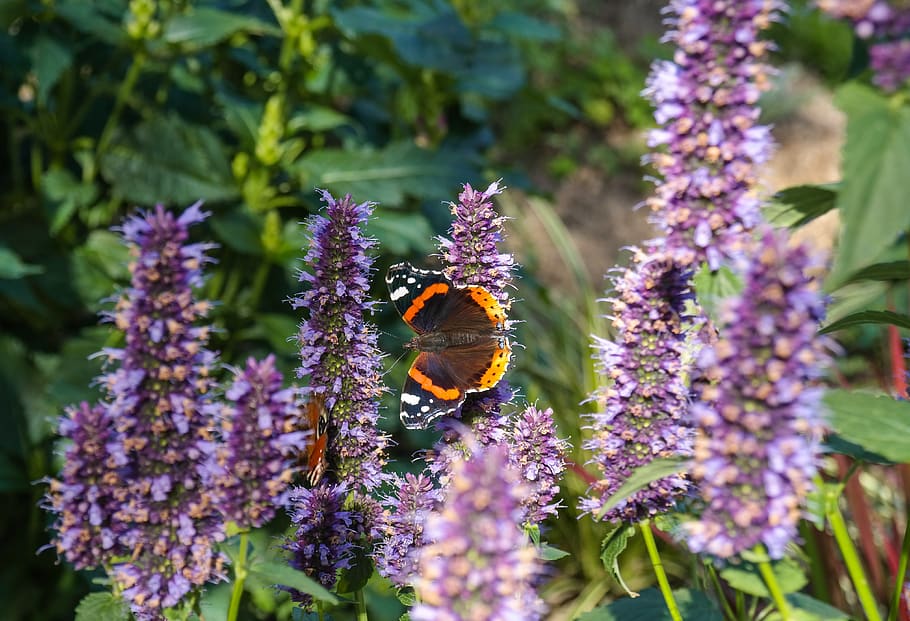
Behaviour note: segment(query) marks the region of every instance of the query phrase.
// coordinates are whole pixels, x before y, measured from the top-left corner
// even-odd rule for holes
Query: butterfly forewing
[[[443,308],[447,293],[453,289],[452,284],[439,272],[416,269],[408,263],[399,263],[389,268],[386,278],[391,300],[406,323],[419,334],[434,331],[444,316]]]

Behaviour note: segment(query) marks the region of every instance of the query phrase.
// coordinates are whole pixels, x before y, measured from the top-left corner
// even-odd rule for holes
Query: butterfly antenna
[[[410,352],[406,350],[401,353],[389,367],[382,375],[384,376],[390,373],[401,360],[404,357]]]

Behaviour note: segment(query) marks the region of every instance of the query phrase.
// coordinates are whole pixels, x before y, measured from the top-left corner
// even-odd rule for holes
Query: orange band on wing
[[[491,322],[498,327],[505,322],[505,312],[500,304],[485,288],[478,286],[469,286],[468,289],[473,300],[479,304],[483,308]]]
[[[507,368],[510,358],[510,350],[507,343],[504,348],[497,349],[494,355],[490,366],[480,380],[480,387],[484,389],[492,388],[501,380]]]
[[[425,289],[412,301],[410,306],[403,315],[404,321],[409,323],[413,318],[424,306],[427,300],[437,294],[444,294],[448,292],[449,286],[444,283],[434,283]]]
[[[434,384],[431,379],[415,367],[411,367],[408,373],[410,377],[416,381],[423,389],[428,391],[439,399],[449,401],[458,399],[462,396],[462,392],[457,388],[445,389]]]

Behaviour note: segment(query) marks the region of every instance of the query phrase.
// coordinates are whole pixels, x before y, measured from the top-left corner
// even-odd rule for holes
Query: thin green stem
[[[356,615],[356,621],[368,621],[368,616],[363,589],[358,589],[355,593]]]
[[[644,520],[639,524],[647,550],[655,572],[660,590],[663,596],[671,617],[675,621],[683,621],[671,589],[659,554],[654,536],[651,530],[651,525],[650,520]]]
[[[910,520],[908,520],[905,529],[898,569],[895,579],[891,605],[888,616],[888,621],[897,621],[901,606],[901,600],[903,592],[903,587],[908,565],[908,557],[910,557]]]
[[[112,111],[107,120],[99,138],[95,154],[95,165],[93,173],[98,170],[98,162],[108,146],[119,121],[121,113],[137,82],[144,66],[146,58],[144,52],[137,52],[134,56],[131,64],[123,81],[118,89]]]
[[[708,563],[707,568],[707,572],[717,592],[718,598],[722,605],[727,618],[732,621],[736,619],[737,616],[730,603],[725,595],[723,588],[716,570],[714,566]]]
[[[775,606],[780,614],[783,621],[790,621],[792,617],[788,603],[773,570],[771,563],[766,557],[763,548],[760,551],[765,560],[759,561],[758,566],[759,571],[770,593]]]
[[[853,544],[842,514],[835,499],[831,499],[827,504],[826,516],[832,528],[834,536],[845,562],[847,569],[855,588],[862,607],[868,621],[882,621],[878,610],[876,602],[858,556],[857,551]]]
[[[245,580],[247,576],[247,570],[246,565],[248,546],[248,540],[249,534],[247,530],[240,534],[240,550],[234,566],[234,581],[227,621],[236,621],[239,613],[239,608],[244,588]]]

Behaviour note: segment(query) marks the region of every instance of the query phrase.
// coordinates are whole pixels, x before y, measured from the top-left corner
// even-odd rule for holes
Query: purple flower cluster
[[[196,203],[178,217],[161,207],[129,218],[122,226],[123,236],[136,259],[130,264],[131,286],[124,291],[109,319],[125,333],[125,347],[102,351],[116,367],[100,379],[107,395],[105,419],[115,425],[116,437],[106,444],[111,458],[120,470],[123,487],[115,490],[119,503],[111,518],[119,524],[118,541],[130,558],[113,566],[113,578],[137,614],[151,618],[160,616],[160,609],[176,605],[192,590],[221,576],[222,559],[213,546],[225,537],[213,490],[205,484],[211,475],[210,453],[212,440],[211,371],[217,356],[205,348],[210,328],[197,325],[204,319],[211,305],[195,300],[192,288],[202,283],[202,266],[210,260],[205,254],[211,245],[187,243],[189,226],[207,217]]]
[[[541,572],[536,550],[517,526],[522,517],[521,501],[526,490],[518,474],[511,468],[505,446],[475,446],[469,459],[452,461],[451,478],[444,503],[427,517],[424,536],[429,543],[420,548],[417,557],[417,574],[413,583],[419,603],[409,612],[412,621],[466,621],[480,619],[499,621],[518,619],[529,621],[541,618],[545,608],[532,587]]]
[[[219,508],[226,519],[234,521],[243,529],[261,526],[273,518],[278,507],[284,504],[288,488],[297,469],[295,462],[299,455],[305,452],[310,432],[299,429],[301,424],[296,389],[282,389],[282,375],[275,367],[274,355],[260,361],[250,358],[242,371],[237,370],[233,384],[224,394],[228,402],[223,409],[221,422],[222,441],[217,450],[217,473],[214,481],[219,494]]]
[[[526,409],[514,417],[510,437],[507,443],[510,464],[519,474],[527,493],[520,499],[525,523],[538,524],[549,516],[556,516],[559,503],[556,499],[559,493],[559,482],[565,470],[565,457],[569,443],[557,436],[551,407],[541,410],[530,404]]]
[[[453,220],[449,233],[450,238],[439,238],[440,255],[446,265],[443,272],[457,286],[479,285],[487,289],[506,310],[511,304],[507,290],[512,284],[512,272],[515,267],[512,254],[499,252],[498,245],[503,239],[503,224],[506,219],[495,211],[491,199],[502,191],[497,182],[493,182],[484,192],[475,191],[468,183],[464,185],[462,193],[458,195],[459,202],[450,204]]]
[[[666,38],[677,45],[673,60],[655,62],[644,93],[655,105],[655,119],[660,127],[649,133],[649,146],[660,149],[648,157],[662,177],[647,203],[654,212],[653,220],[666,238],[661,241],[682,266],[705,262],[713,269],[741,250],[750,230],[760,221],[759,201],[753,196],[757,178],[755,166],[767,160],[773,147],[768,126],[758,125],[759,110],[755,103],[768,84],[768,69],[761,61],[769,45],[757,37],[772,22],[783,5],[775,0],[671,0],[669,7],[671,28]]]
[[[874,84],[887,91],[894,91],[905,85],[910,76],[910,6],[905,2],[901,3],[882,0],[818,0],[817,5],[825,12],[836,17],[846,18],[853,22],[857,36],[870,41],[869,54]]]
[[[87,569],[107,564],[115,557],[125,552],[117,543],[118,525],[110,519],[122,501],[123,484],[118,473],[119,466],[109,447],[117,438],[106,408],[100,405],[91,406],[84,402],[77,407],[68,408],[65,416],[59,422],[59,435],[72,442],[64,454],[64,465],[59,479],[50,480],[50,489],[43,507],[57,514],[53,529],[57,534],[51,542],[59,554],[78,569]]]
[[[688,389],[684,381],[685,359],[689,356],[684,323],[686,302],[692,298],[689,282],[690,273],[678,265],[668,253],[639,251],[633,256],[633,263],[614,282],[613,312],[612,323],[616,333],[616,343],[596,338],[600,369],[607,377],[607,384],[591,396],[601,410],[590,416],[593,436],[583,444],[594,456],[603,476],[580,502],[581,510],[595,514],[635,469],[659,458],[691,455],[692,432],[688,417]],[[605,515],[605,519],[632,521],[646,519],[670,508],[689,487],[689,481],[682,476],[674,475],[654,482],[622,501]]]
[[[373,311],[375,303],[369,299],[369,281],[373,259],[366,254],[376,243],[362,232],[372,210],[372,203],[355,204],[349,195],[338,201],[327,192],[321,192],[326,206],[325,216],[314,216],[309,225],[310,247],[304,259],[311,271],[302,271],[300,279],[311,286],[292,300],[292,307],[307,309],[309,316],[301,325],[298,335],[302,362],[297,375],[309,378],[309,391],[323,395],[330,417],[328,456],[330,465],[338,478],[366,491],[375,490],[385,479],[382,469],[386,461],[387,436],[378,431],[379,399],[383,391],[381,360],[375,328],[365,321],[365,315]]]
[[[714,346],[703,349],[698,363],[707,381],[701,388],[700,401],[692,406],[697,430],[693,474],[706,505],[700,520],[686,524],[690,549],[725,558],[762,543],[773,559],[783,556],[786,545],[795,538],[801,505],[812,486],[812,479],[816,472],[821,430],[821,388],[814,385],[828,362],[827,341],[815,335],[824,314],[824,300],[808,271],[818,266],[804,247],[788,247],[785,233],[765,232],[747,269],[742,294],[724,304],[718,324],[720,335]]]
[[[338,571],[351,566],[356,546],[355,542],[363,527],[358,513],[346,510],[344,506],[349,490],[345,483],[335,485],[322,481],[313,488],[295,488],[290,495],[291,519],[295,532],[283,545],[290,553],[289,564],[294,568],[304,572],[327,588],[334,586]],[[289,589],[295,601],[309,606],[312,602],[312,596]]]

